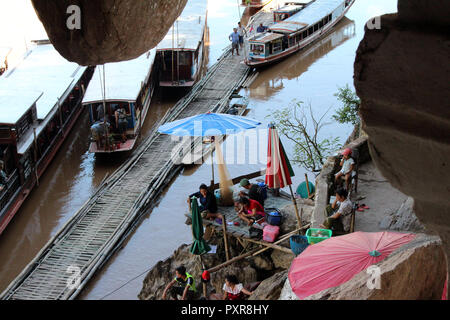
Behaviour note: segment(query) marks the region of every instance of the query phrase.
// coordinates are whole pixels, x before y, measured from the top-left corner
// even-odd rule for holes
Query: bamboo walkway
[[[133,154],[131,158],[125,163],[111,176],[104,180],[96,192],[74,215],[66,224],[46,245],[33,260],[0,296],[1,299],[47,300],[64,299],[75,299],[96,271],[101,268],[138,224],[141,218],[153,204],[166,184],[178,173],[182,166],[171,157],[176,144],[168,135],[159,134],[156,129],[163,123],[210,111],[217,112],[225,112],[228,107],[230,96],[247,82],[251,70],[227,49],[218,61],[192,89],[190,93],[176,104],[153,129],[151,134]],[[176,156],[183,157],[190,151],[187,147],[177,148]],[[199,141],[191,143],[192,148]]]

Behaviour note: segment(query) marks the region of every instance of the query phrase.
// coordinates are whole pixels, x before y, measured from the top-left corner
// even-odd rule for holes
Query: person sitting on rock
[[[249,226],[253,224],[255,221],[260,220],[260,219],[265,217],[265,214],[264,209],[258,201],[250,199],[246,197],[241,197],[239,201],[241,208],[239,212],[238,213],[239,218],[240,218],[246,222],[247,222]]]
[[[351,176],[354,169],[354,165],[355,163],[353,159],[351,158],[352,150],[349,148],[345,148],[347,149],[344,149],[342,153],[341,153],[343,157],[340,163],[341,169],[335,176],[335,181],[338,182],[340,178],[340,177],[344,176],[346,184],[345,185],[347,190],[349,190],[349,186],[351,181]]]
[[[348,197],[348,193],[344,188],[340,188],[336,190],[336,198],[334,202],[327,208],[328,218],[320,226],[320,228],[329,229],[333,231],[342,232],[349,232],[350,228],[351,213],[353,208],[353,204]]]
[[[200,202],[199,210],[200,210],[202,217],[208,219],[212,220],[216,218],[222,218],[222,215],[218,213],[218,209],[217,202],[216,198],[214,194],[208,190],[208,188],[205,184],[201,184],[198,192],[194,193],[189,196],[187,201],[189,205],[189,211],[191,211],[191,198],[195,196]]]
[[[223,300],[243,300],[244,298],[244,294],[249,296],[253,294],[253,292],[248,290],[244,288],[243,284],[239,282],[236,276],[234,275],[228,274],[225,279],[225,283],[223,287],[224,294],[223,296]]]
[[[178,300],[177,296],[179,295],[182,296],[182,300],[191,300],[195,299],[196,295],[196,289],[195,282],[194,278],[190,274],[186,272],[186,268],[183,266],[179,266],[175,271],[175,277],[166,287],[163,292],[162,299],[165,300],[167,296],[167,293],[170,289],[170,295],[174,300]]]

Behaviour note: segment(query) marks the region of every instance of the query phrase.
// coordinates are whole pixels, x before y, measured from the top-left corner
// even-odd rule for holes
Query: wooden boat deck
[[[227,234],[231,235],[238,238],[247,238],[257,239],[259,238],[256,233],[252,232],[250,227],[242,220],[238,217],[236,212],[233,206],[224,207],[219,205],[218,208],[218,212],[225,216]],[[280,209],[289,204],[292,204],[292,200],[288,197],[283,195],[276,197],[268,193],[268,196],[264,203],[264,205],[266,212],[270,212],[269,208],[275,208]],[[209,220],[203,219],[203,225],[212,227],[218,231],[223,231],[222,223],[219,223],[215,220]],[[240,224],[238,226],[234,225],[234,222],[238,222]],[[191,214],[187,213],[186,216],[191,218]]]
[[[171,159],[172,149],[176,147],[170,136],[159,134],[156,130],[162,123],[179,119],[210,111],[215,112],[224,112],[228,108],[230,96],[243,85],[251,71],[248,67],[235,57],[231,56],[228,48],[219,60],[193,88],[190,93],[176,104],[153,129],[152,133],[133,154],[131,158],[125,163],[111,176],[104,181],[96,192],[73,216],[66,224],[46,245],[31,262],[0,296],[1,299],[39,299],[43,300],[66,299],[74,299],[80,292],[96,271],[100,269],[137,225],[143,215],[148,212],[164,187],[182,168]],[[76,285],[72,285],[71,279],[79,280]],[[182,150],[186,153],[191,150]]]

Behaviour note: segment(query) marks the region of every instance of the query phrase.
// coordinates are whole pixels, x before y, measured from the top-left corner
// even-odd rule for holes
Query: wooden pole
[[[211,160],[212,176],[211,185],[211,189],[212,191],[215,189],[212,189],[214,186],[214,165],[213,160],[214,146],[213,146],[215,139],[213,135],[210,142],[211,144],[210,149],[211,147]]]
[[[260,249],[255,249],[236,257],[226,262],[209,269],[207,270],[211,273],[215,272],[235,262],[252,255],[254,253]]]
[[[295,209],[295,211],[297,219],[298,224],[298,228],[302,228],[302,223],[301,219],[299,215],[297,204],[293,193],[291,185],[289,185],[289,187],[292,199]]]
[[[301,230],[309,227],[311,225],[309,224],[308,224],[303,227],[295,230],[287,234],[283,235],[284,236],[272,244],[275,245],[276,245],[286,240],[291,236],[295,234]],[[253,256],[255,256],[271,248],[272,247],[268,246],[265,248],[260,250],[253,254]],[[291,251],[290,251],[291,253],[293,252]],[[275,249],[277,249],[276,247]]]
[[[203,291],[203,295],[206,299],[207,297],[207,286],[206,282],[202,281]],[[202,259],[202,255],[199,255],[199,256],[201,267],[202,270],[206,270],[205,266]]]
[[[307,190],[308,196],[308,199],[311,195],[309,187],[309,183],[307,174],[305,172],[305,178]]]
[[[229,253],[228,243],[227,234],[226,223],[226,219],[224,215],[222,215],[222,222],[224,237],[224,243],[225,247],[226,259],[227,261],[230,260]]]
[[[279,250],[287,253],[291,253],[291,250],[287,248],[271,243],[267,242],[264,242],[252,239],[246,239],[246,240],[256,244],[262,245],[268,247],[267,249],[271,248]]]

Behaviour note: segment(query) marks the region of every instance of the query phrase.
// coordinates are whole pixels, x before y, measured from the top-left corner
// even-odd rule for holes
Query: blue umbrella
[[[197,115],[167,123],[159,127],[158,132],[166,134],[178,136],[211,137],[229,134],[233,134],[242,131],[254,128],[261,124],[261,122],[240,116],[218,113],[212,113],[208,112],[208,113]],[[214,181],[214,168],[212,168],[212,186]],[[211,155],[211,157],[211,163],[213,160]]]
[[[245,130],[251,129],[261,124],[261,122],[244,117],[226,114],[210,113],[205,113],[167,123],[159,127],[158,132],[178,136],[216,136],[236,133]]]

